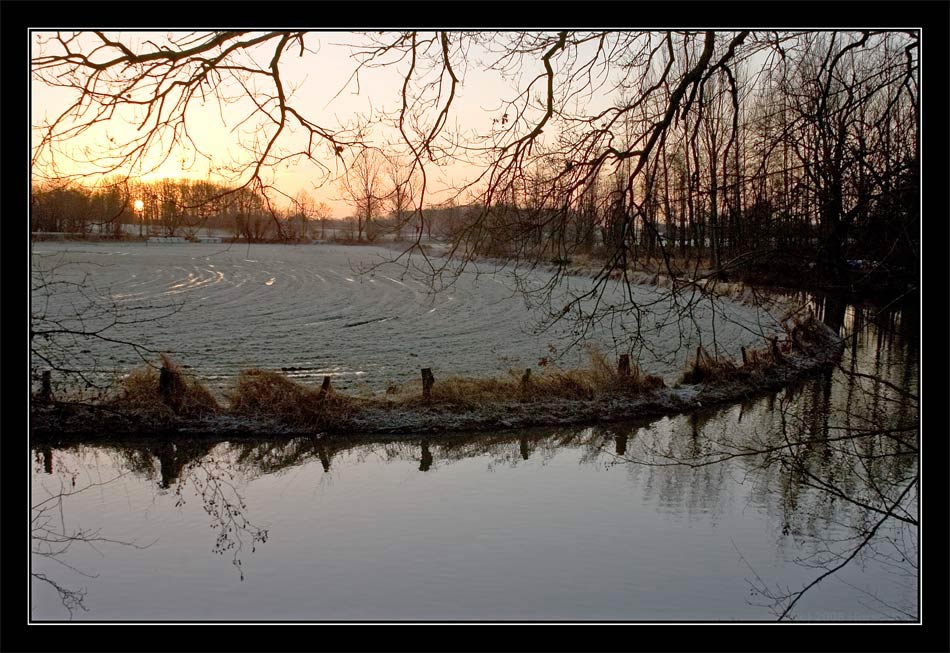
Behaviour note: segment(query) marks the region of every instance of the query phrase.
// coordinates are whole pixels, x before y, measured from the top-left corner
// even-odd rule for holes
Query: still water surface
[[[33,620],[648,620],[775,620],[797,592],[847,558],[847,563],[803,594],[786,617],[806,620],[917,620],[916,451],[916,402],[919,342],[916,311],[868,309],[820,302],[815,307],[849,339],[842,367],[798,386],[737,405],[647,422],[557,430],[339,441],[314,438],[243,441],[187,440],[172,442],[34,443],[32,500],[34,523],[32,614]],[[790,450],[781,444],[808,438],[823,440]],[[75,542],[50,542],[78,532]]]

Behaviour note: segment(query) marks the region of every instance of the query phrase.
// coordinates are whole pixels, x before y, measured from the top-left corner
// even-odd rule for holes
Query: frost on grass
[[[763,304],[746,289],[718,284],[712,293],[687,284],[671,294],[671,281],[659,275],[640,275],[628,286],[615,279],[605,285],[599,310],[607,310],[605,320],[580,324],[575,313],[594,310],[593,300],[580,299],[595,283],[584,271],[562,277],[556,291],[545,297],[538,294],[556,275],[551,269],[514,270],[479,261],[435,293],[427,277],[415,271],[416,260],[384,263],[394,252],[376,247],[325,245],[246,245],[41,242],[33,245],[37,267],[54,258],[79,281],[89,281],[82,291],[94,305],[109,307],[109,340],[94,339],[68,344],[82,355],[76,362],[89,377],[108,381],[142,364],[140,351],[120,343],[134,342],[153,352],[167,352],[220,398],[245,369],[273,370],[306,385],[317,385],[328,374],[337,390],[383,393],[389,384],[403,385],[418,378],[420,368],[429,367],[439,379],[502,377],[509,368],[542,370],[548,364],[572,370],[586,366],[586,343],[605,353],[614,365],[618,354],[630,353],[632,364],[672,385],[700,345],[713,355],[738,359],[741,347],[757,347],[767,335],[781,334],[780,318],[784,308]],[[71,296],[54,284],[32,294],[33,307],[51,320],[66,319],[77,310]],[[143,323],[139,317],[161,317],[161,307],[174,307],[174,316]],[[573,306],[569,315],[558,317],[568,303]]]
[[[206,402],[210,394],[194,380],[180,380],[176,387],[188,396],[174,403],[161,391],[161,376],[134,376],[135,401],[123,410],[121,404],[113,404],[108,415],[98,406],[50,407],[34,415],[34,431],[88,432],[91,424],[97,432],[108,426],[134,433],[164,431],[225,434],[410,433],[509,428],[601,422],[687,411],[703,405],[743,399],[764,390],[779,388],[839,359],[844,343],[827,327],[813,318],[789,322],[784,338],[774,337],[761,347],[743,351],[743,363],[712,357],[700,347],[677,387],[669,388],[660,377],[645,374],[636,369],[613,369],[603,356],[593,355],[585,368],[490,378],[450,377],[436,382],[428,399],[415,384],[393,386],[383,395],[354,396],[336,392],[332,387],[311,388],[274,371],[245,370],[228,394],[229,404],[224,407]],[[154,411],[145,407],[150,397],[160,407]]]
[[[66,269],[96,280],[87,290],[116,310],[107,339],[95,338],[83,344],[85,358],[97,364],[84,373],[119,376],[123,381],[106,401],[37,406],[32,416],[34,430],[159,432],[174,431],[231,433],[414,432],[578,423],[684,411],[698,403],[734,400],[783,383],[833,360],[841,344],[817,321],[776,314],[788,307],[762,301],[746,287],[639,276],[639,284],[609,284],[588,299],[593,279],[580,273],[555,279],[552,269],[508,270],[487,262],[475,265],[437,293],[411,267],[382,262],[392,253],[374,247],[173,244],[154,247],[125,243],[39,243]],[[143,323],[121,319],[122,311],[163,305],[175,301],[174,319]],[[74,310],[60,295],[35,293],[31,301],[53,320]],[[560,305],[583,314],[591,301],[607,303],[604,321],[559,320]],[[141,367],[141,359],[120,345],[133,340],[153,352],[169,352]],[[437,381],[428,400],[423,397],[418,370],[431,367]]]

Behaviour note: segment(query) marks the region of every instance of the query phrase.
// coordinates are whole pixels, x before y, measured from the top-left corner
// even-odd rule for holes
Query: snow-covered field
[[[71,285],[48,285],[31,295],[33,310],[57,319],[84,312],[87,329],[119,322],[102,333],[112,339],[132,341],[156,351],[165,351],[213,388],[225,388],[241,369],[256,367],[286,371],[288,375],[311,384],[330,374],[337,388],[384,390],[388,383],[417,379],[421,367],[431,367],[437,379],[450,375],[493,376],[512,368],[536,367],[542,357],[564,368],[584,363],[586,356],[580,347],[564,352],[578,335],[575,324],[565,320],[545,333],[534,332],[540,314],[526,303],[519,287],[540,287],[550,279],[549,272],[520,273],[517,281],[511,272],[482,264],[463,273],[450,287],[433,293],[426,277],[398,263],[383,263],[396,253],[385,248],[326,245],[250,245],[42,242],[33,244],[34,286],[38,270],[57,269],[44,278],[80,282],[83,290]],[[642,340],[633,350],[633,358],[643,370],[674,380],[700,341],[712,352],[713,348],[738,358],[740,346],[758,346],[775,327],[775,318],[761,308],[719,299],[714,310],[707,299],[688,310],[668,300],[663,289],[635,286],[633,298],[643,310],[618,312],[582,337],[612,357],[630,347],[630,336],[638,330]],[[143,363],[129,346],[96,339],[68,342],[70,364],[101,374],[123,373]],[[591,289],[591,280],[573,276],[567,285],[556,290],[553,306],[562,307],[570,297]],[[603,295],[601,306],[623,306],[623,288],[612,284]],[[170,313],[157,321],[139,322],[138,318]]]

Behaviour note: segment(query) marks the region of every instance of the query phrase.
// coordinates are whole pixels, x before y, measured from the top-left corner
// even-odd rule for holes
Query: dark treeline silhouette
[[[166,231],[219,221],[248,241],[305,238],[312,201],[294,201],[289,211],[275,208],[290,196],[262,172],[301,161],[313,165],[316,186],[336,178],[355,215],[342,225],[346,240],[372,241],[387,233],[418,245],[439,231],[426,222],[433,195],[427,170],[456,161],[470,165],[469,179],[455,179],[456,202],[477,207],[451,223],[452,253],[463,260],[488,254],[518,263],[563,262],[590,255],[608,279],[619,269],[660,266],[673,276],[738,276],[788,284],[851,288],[858,277],[914,285],[919,263],[919,33],[913,30],[809,31],[393,32],[354,35],[347,47],[358,73],[369,66],[393,70],[394,107],[335,127],[280,92],[286,81],[281,56],[320,36],[306,32],[174,34],[163,47],[151,42],[132,48],[101,33],[40,38],[32,67],[37,81],[73,90],[77,109],[41,124],[33,161],[48,180],[87,179],[94,174],[121,174],[124,165],[169,142],[185,146],[185,112],[194,93],[219,66],[240,79],[236,92],[262,122],[264,148],[245,147],[232,155],[237,189],[222,196],[201,182],[152,183],[142,213]],[[158,117],[142,139],[124,139],[89,154],[82,171],[66,175],[51,162],[73,134],[97,124],[97,115],[128,107],[133,88]],[[469,66],[514,78],[512,90],[471,134],[455,131],[458,72]],[[95,213],[68,190],[34,197],[34,229],[76,231],[111,211],[131,211],[115,191],[92,193],[102,207]],[[261,70],[238,67],[230,58],[273,44],[273,65]],[[211,85],[216,103],[230,104],[229,85],[221,80]],[[310,135],[311,148],[288,142],[294,124]],[[105,64],[90,64],[84,53],[97,48],[114,56]],[[182,93],[182,101],[170,109],[165,102],[164,84]],[[72,208],[66,213],[47,206],[52,198]],[[390,62],[415,61],[405,72]],[[273,87],[271,96],[251,80]]]
[[[613,168],[601,165],[604,154],[568,134],[526,166],[506,169],[493,203],[456,232],[462,252],[559,263],[590,254],[614,267],[629,268],[656,263],[680,274],[698,267],[719,277],[735,276],[798,285],[806,278],[811,285],[846,286],[859,274],[876,283],[887,277],[903,286],[919,273],[919,108],[916,81],[915,39],[905,34],[819,33],[797,35],[765,63],[748,59],[708,69],[704,82],[686,99],[677,96],[651,68],[644,82],[653,94],[637,89],[602,118],[612,134],[617,162]],[[639,147],[636,135],[668,119],[649,153]]]
[[[316,240],[371,243],[380,239],[400,242],[419,235],[428,240],[450,238],[464,222],[462,218],[480,207],[462,207],[452,203],[422,210],[422,216],[405,208],[398,188],[379,202],[380,209],[370,209],[370,218],[359,211],[348,218],[332,218],[328,205],[316,202],[305,192],[300,193],[287,208],[270,207],[265,197],[247,188],[234,189],[210,182],[185,179],[163,179],[152,183],[117,181],[89,187],[80,184],[36,185],[32,188],[31,232],[41,237],[45,234],[60,234],[75,237],[91,236],[124,239],[154,236],[174,236],[189,239],[210,234],[251,242],[296,242]]]
[[[216,230],[240,239],[250,241],[299,239],[311,223],[317,224],[329,216],[324,207],[306,204],[304,209],[288,211],[273,209],[262,195],[246,188],[233,189],[213,182],[184,179],[164,179],[146,183],[115,179],[91,188],[80,184],[34,185],[32,191],[31,230],[35,232],[62,233],[81,235],[102,235],[117,237],[177,236],[191,238]]]

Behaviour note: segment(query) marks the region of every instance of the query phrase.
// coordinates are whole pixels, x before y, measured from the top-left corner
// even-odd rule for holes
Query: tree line
[[[340,183],[353,185],[349,200],[354,209],[353,216],[335,219],[328,204],[315,200],[307,191],[300,191],[285,207],[272,206],[265,195],[247,188],[234,188],[212,182],[186,179],[164,179],[152,182],[110,180],[93,187],[77,184],[34,184],[31,195],[30,226],[34,234],[64,234],[72,236],[98,236],[120,239],[155,236],[176,236],[190,239],[207,234],[216,234],[248,242],[296,242],[318,240],[371,243],[383,238],[400,242],[421,233],[428,239],[448,239],[456,230],[455,225],[466,208],[453,203],[425,209],[421,218],[409,206],[410,191],[404,184],[383,188],[382,180],[370,178],[360,197],[349,177]]]
[[[458,233],[461,252],[559,262],[591,253],[620,269],[653,260],[681,273],[700,263],[718,277],[770,273],[773,277],[801,278],[804,273],[832,284],[847,279],[849,269],[877,269],[891,276],[916,277],[919,270],[920,223],[919,104],[916,81],[916,39],[909,34],[819,33],[783,39],[785,49],[710,68],[705,83],[678,97],[667,77],[674,59],[656,61],[618,103],[573,132],[566,130],[532,159],[499,169],[489,204]],[[671,51],[674,43],[701,58],[701,41],[666,37]],[[643,136],[664,122],[655,142],[645,144]],[[610,146],[592,146],[607,133]],[[658,38],[650,56],[665,44]]]
[[[359,92],[359,73],[372,70],[392,73],[377,109],[339,123],[285,91],[292,83],[287,57],[306,57],[321,34],[302,31],[177,33],[130,47],[118,36],[97,32],[41,36],[32,62],[35,81],[73,90],[76,102],[65,112],[37,125],[33,164],[52,179],[117,172],[158,152],[167,157],[172,146],[197,148],[188,135],[188,109],[197,93],[223,108],[241,101],[251,117],[232,125],[242,111],[220,113],[224,126],[257,125],[255,145],[235,141],[230,164],[246,201],[244,236],[255,238],[256,214],[267,209],[278,238],[293,228],[274,216],[273,199],[289,194],[274,171],[297,163],[311,168],[318,185],[335,177],[354,210],[355,241],[374,240],[380,216],[389,215],[421,245],[436,167],[462,162],[470,167],[469,178],[456,180],[455,202],[479,208],[453,228],[454,253],[466,258],[491,253],[524,261],[566,261],[584,253],[603,263],[603,276],[653,260],[675,275],[700,265],[715,277],[768,272],[844,285],[855,265],[915,277],[919,258],[919,32],[914,30],[568,31],[552,32],[469,32],[461,31],[352,33],[343,45],[354,70],[346,87]],[[148,108],[141,138],[104,143],[89,154],[84,171],[69,176],[52,163],[68,151],[71,137],[98,126],[102,114],[131,113]],[[461,92],[472,70],[508,81],[508,90],[481,108],[488,120],[475,126],[459,125]],[[270,61],[269,65],[245,66],[247,57]]]

